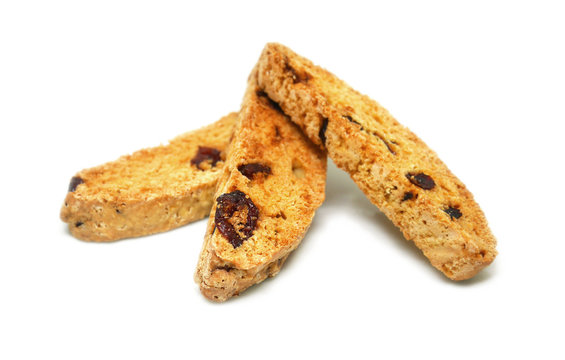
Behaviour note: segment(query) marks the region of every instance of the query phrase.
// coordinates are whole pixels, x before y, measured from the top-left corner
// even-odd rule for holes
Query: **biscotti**
[[[267,44],[260,58],[258,77],[259,85],[306,134],[314,143],[327,150],[328,154],[338,167],[348,172],[363,192],[403,233],[406,238],[413,241],[423,252],[434,266],[451,279],[458,280],[468,279],[493,261],[496,255],[496,241],[480,208],[464,185],[423,141],[393,118],[388,111],[376,102],[354,90],[332,74],[279,44]]]
[[[169,230],[208,216],[211,207],[216,185],[222,170],[225,150],[229,142],[237,117],[237,113],[231,113],[209,126],[178,136],[168,144],[138,151],[130,155],[124,156],[115,161],[80,171],[71,180],[61,213],[61,219],[68,224],[71,234],[79,239],[91,241],[112,241],[125,238],[141,236]]]
[[[251,286],[277,274],[290,252],[298,246],[310,225],[316,209],[321,205],[324,199],[326,168],[326,154],[309,140],[257,87],[255,73],[252,73],[221,177],[210,216],[203,246],[195,275],[195,281],[199,284],[202,294],[212,301],[224,301]]]

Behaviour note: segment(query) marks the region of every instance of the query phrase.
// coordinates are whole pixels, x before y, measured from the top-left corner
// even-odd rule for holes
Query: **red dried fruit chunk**
[[[462,213],[459,209],[452,207],[450,207],[442,211],[446,212],[450,217],[452,221],[455,217],[455,219],[459,219],[462,215]]]
[[[241,191],[237,190],[232,192],[223,194],[217,198],[217,204],[215,216],[215,221],[216,227],[220,232],[234,248],[241,246],[244,241],[251,237],[256,226],[259,213],[258,209],[249,197]],[[242,212],[247,209],[247,216],[245,220],[238,223],[238,231],[230,221],[236,212]]]
[[[238,171],[239,171],[245,176],[250,179],[253,179],[257,173],[262,173],[266,174],[266,176],[271,174],[271,170],[269,166],[261,164],[262,163],[251,163],[249,164],[241,165],[238,167]]]
[[[414,197],[414,193],[410,192],[405,192],[403,197],[402,202],[413,199]]]
[[[75,176],[74,178],[73,176],[69,184],[68,191],[69,192],[74,192],[78,186],[79,185],[85,182],[84,181],[82,178],[78,177]]]
[[[415,173],[410,173],[406,174],[406,176],[411,183],[421,188],[426,190],[430,190],[434,188],[435,184],[434,180],[430,176],[423,173],[413,174]]]
[[[210,160],[211,162],[211,166],[214,167],[217,162],[221,160],[220,155],[220,151],[214,148],[202,146],[199,146],[196,154],[192,160],[191,159],[191,164],[194,164],[198,169],[204,170],[200,167],[200,163]]]

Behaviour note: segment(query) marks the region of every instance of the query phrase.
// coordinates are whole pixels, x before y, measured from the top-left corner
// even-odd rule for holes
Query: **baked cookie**
[[[167,145],[141,150],[108,163],[92,168],[80,171],[71,180],[66,198],[61,211],[61,219],[68,224],[71,234],[79,239],[91,241],[111,241],[166,231],[202,218],[209,214],[212,203],[216,185],[222,169],[225,149],[230,139],[238,113],[231,113],[209,126],[178,136]]]
[[[356,91],[332,74],[279,44],[267,44],[258,62],[258,80],[261,87],[308,136],[313,142],[326,149],[331,159],[342,169],[348,172],[367,197],[401,230],[406,238],[414,241],[433,265],[451,279],[456,280],[468,279],[493,261],[496,255],[496,241],[489,229],[483,213],[463,183],[456,178],[432,150],[411,131],[396,121],[381,105]]]
[[[224,301],[251,286],[277,274],[290,252],[298,246],[310,225],[316,209],[321,205],[324,199],[326,168],[326,154],[306,138],[302,133],[256,85],[256,76],[252,73],[221,177],[218,186],[195,276],[203,295],[213,301]]]

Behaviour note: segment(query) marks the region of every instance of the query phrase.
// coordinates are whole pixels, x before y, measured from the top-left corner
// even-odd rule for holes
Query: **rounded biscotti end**
[[[478,258],[465,258],[459,259],[450,263],[443,264],[443,272],[446,276],[452,280],[457,281],[467,280],[473,277],[486,267],[491,264],[497,254],[496,251],[493,253],[486,254]]]
[[[273,262],[259,272],[251,273],[226,266],[217,268],[211,271],[210,275],[204,280],[198,281],[201,293],[208,299],[214,302],[223,302],[234,296],[238,296],[242,292],[251,286],[259,283],[270,277],[272,277],[278,274],[287,257],[285,257]]]
[[[197,278],[196,281],[199,285],[200,291],[204,297],[211,301],[218,302],[223,302],[234,296],[238,295],[239,286],[237,285],[239,277],[234,270],[230,272],[231,268],[227,266],[216,268],[210,271],[210,273],[205,279],[202,277]]]
[[[256,267],[250,270],[246,270],[238,268],[233,264],[217,256],[213,248],[209,246],[216,231],[214,227],[208,229],[205,238],[204,248],[200,256],[200,260],[194,276],[194,280],[199,286],[200,291],[204,297],[213,302],[223,302],[239,294],[248,288],[278,274],[287,258],[288,254],[270,262],[264,266]]]
[[[459,254],[453,254],[450,250],[446,251],[445,249],[437,248],[429,252],[424,251],[425,255],[430,259],[431,264],[447,276],[449,279],[457,281],[466,280],[473,277],[486,267],[492,263],[497,254],[496,250],[481,250],[478,254],[474,254],[464,251]]]
[[[428,206],[431,200],[432,205],[437,204],[433,197],[427,197],[421,191],[417,192],[413,187],[410,191],[402,190],[396,199],[391,197],[392,202],[399,203],[400,207],[388,207],[389,212],[398,212],[389,216],[402,231],[406,238],[413,241],[429,260],[432,265],[450,279],[455,280],[463,280],[471,278],[494,261],[497,254],[496,247],[497,241],[489,230],[487,222],[481,210],[475,202],[463,201],[459,203],[465,206],[449,207]],[[461,188],[461,192],[455,198],[460,199],[472,196],[465,188]],[[425,192],[433,192],[436,190],[428,190]],[[438,178],[438,184],[442,184]]]

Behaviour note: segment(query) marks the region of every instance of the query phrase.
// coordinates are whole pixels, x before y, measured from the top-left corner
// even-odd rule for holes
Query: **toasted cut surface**
[[[81,171],[72,178],[60,215],[62,220],[68,224],[71,234],[80,239],[90,241],[112,241],[125,238],[141,236],[169,230],[202,218],[209,214],[216,186],[223,166],[224,152],[230,140],[238,113],[232,113],[210,125],[179,136],[169,142],[169,144],[141,150],[108,163]]]
[[[308,136],[314,142],[325,149],[338,167],[348,172],[363,192],[403,233],[406,238],[414,241],[433,265],[451,279],[458,280],[468,279],[492,262],[496,255],[496,241],[489,228],[483,213],[465,186],[422,140],[392,117],[387,110],[370,98],[356,91],[332,74],[280,44],[267,44],[259,60],[258,82],[261,87]]]
[[[212,301],[224,301],[251,286],[277,274],[290,252],[298,246],[310,225],[316,209],[322,204],[325,194],[326,154],[309,140],[257,87],[254,71],[249,79],[249,83],[217,190],[194,280],[199,284],[202,294]]]

